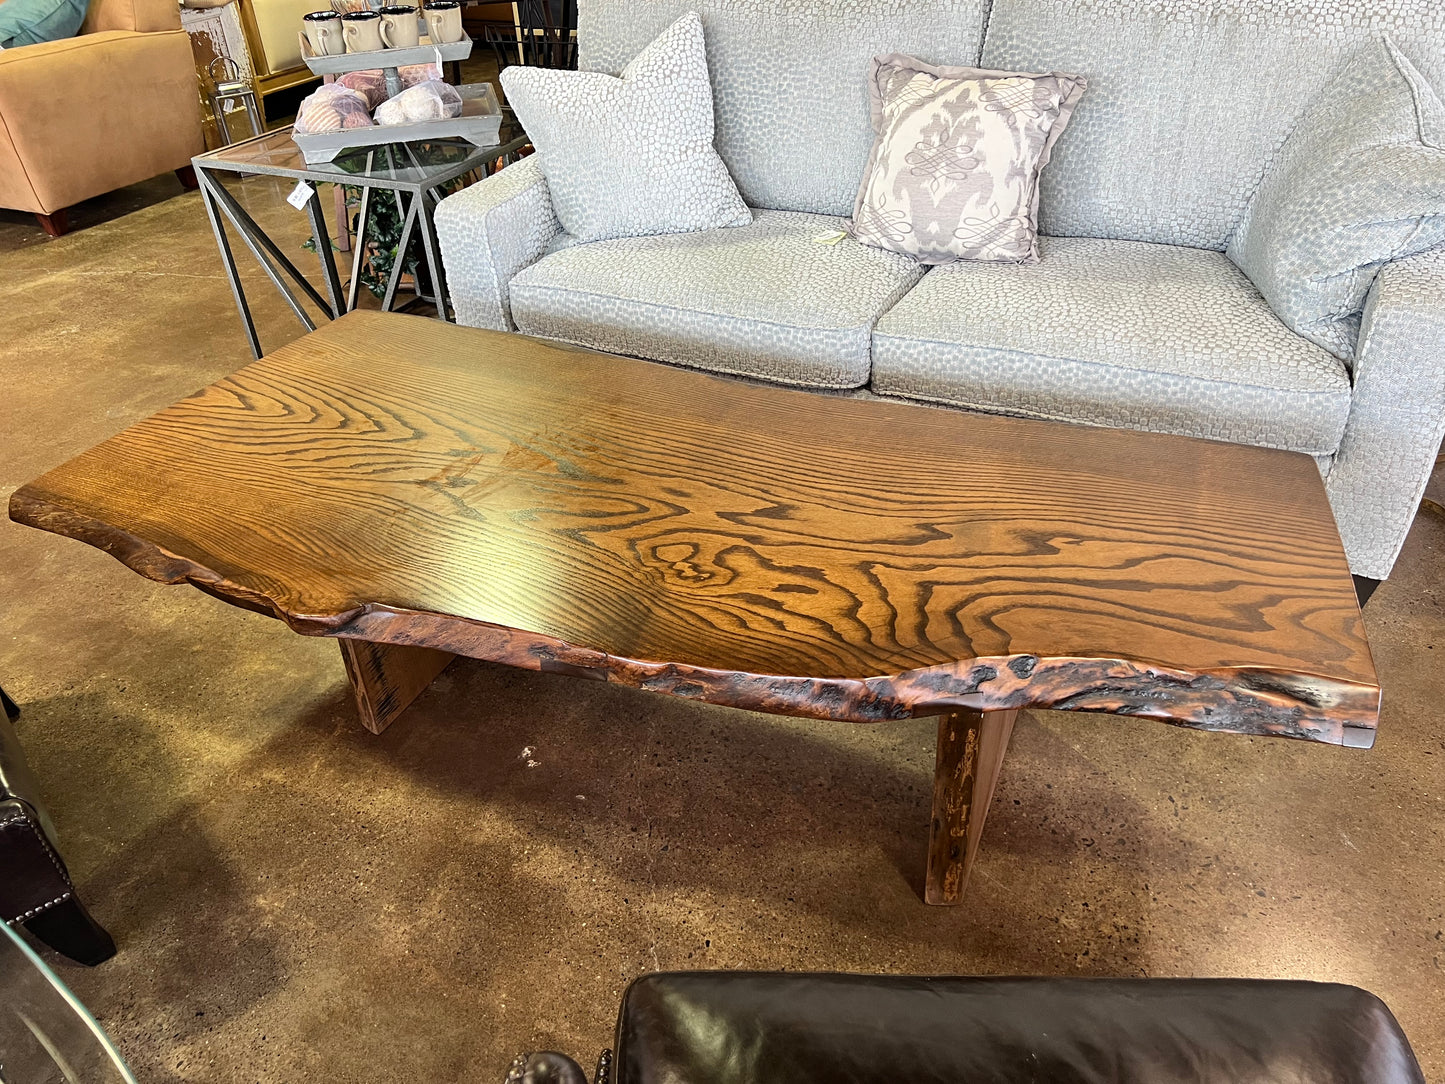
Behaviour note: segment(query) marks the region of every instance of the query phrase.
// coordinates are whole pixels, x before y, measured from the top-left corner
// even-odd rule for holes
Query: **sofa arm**
[[[153,33],[107,31],[0,51],[0,122],[6,138],[0,140],[0,205],[47,214],[108,191],[187,165],[191,157],[204,149],[194,58],[188,33],[180,29]]]
[[[434,217],[450,292],[458,324],[504,331],[514,330],[509,303],[509,282],[518,272],[538,260],[561,231],[543,175],[534,155],[511,164],[496,174],[441,201]]]
[[[1379,274],[1365,303],[1355,365],[1353,400],[1341,445],[1325,483],[1353,573],[1376,579],[1386,579],[1402,547],[1445,434],[1445,247],[1387,265]]]

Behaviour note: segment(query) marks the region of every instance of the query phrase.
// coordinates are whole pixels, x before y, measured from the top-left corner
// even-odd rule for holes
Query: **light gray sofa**
[[[854,389],[965,408],[1194,436],[1306,452],[1318,460],[1354,573],[1383,580],[1397,557],[1445,431],[1445,250],[1383,266],[1367,299],[1353,366],[1288,330],[1224,250],[1268,164],[1309,102],[1356,47],[1386,31],[1435,87],[1445,92],[1445,0],[580,0],[579,56],[582,68],[616,72],[681,12],[702,13],[715,95],[717,146],[756,217],[750,227],[575,245],[559,229],[538,164],[528,158],[443,201],[435,218],[459,322],[565,340],[594,348],[806,387]],[[937,63],[1086,74],[1090,85],[1044,174],[1041,205],[1042,261],[1036,265],[959,264],[932,270],[849,240],[830,247],[814,239],[847,219],[872,140],[865,77],[870,57],[897,50]]]

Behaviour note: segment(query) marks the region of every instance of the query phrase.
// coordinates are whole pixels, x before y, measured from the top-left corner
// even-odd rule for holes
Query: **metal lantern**
[[[211,109],[225,144],[233,143],[227,118],[227,106],[232,103],[240,103],[249,118],[253,135],[260,136],[264,130],[264,122],[259,103],[251,86],[242,76],[239,66],[229,57],[217,55],[206,69],[214,87],[209,97]]]

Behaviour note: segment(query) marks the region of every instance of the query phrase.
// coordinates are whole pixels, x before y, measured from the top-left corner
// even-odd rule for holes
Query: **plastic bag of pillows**
[[[348,72],[337,78],[336,84],[358,91],[366,97],[369,109],[374,109],[387,100],[387,89],[383,71],[379,69]],[[409,88],[425,81],[439,79],[441,74],[436,64],[420,64],[399,67],[399,75],[403,89]]]
[[[368,109],[367,98],[362,92],[337,84],[323,85],[300,104],[294,130],[297,134],[314,134],[373,126],[373,121]]]
[[[439,80],[429,80],[406,90],[377,107],[374,121],[379,125],[398,125],[459,116],[463,107],[459,93],[450,85]]]
[[[366,100],[369,109],[373,109],[386,100],[387,94],[383,72],[379,69],[347,72],[337,78],[335,84],[360,93]]]

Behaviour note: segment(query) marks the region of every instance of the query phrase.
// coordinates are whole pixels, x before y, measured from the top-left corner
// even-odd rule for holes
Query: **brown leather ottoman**
[[[1390,1010],[1374,995],[1347,985],[1291,981],[1210,979],[967,978],[728,972],[650,974],[633,982],[624,995],[615,1038],[615,1058],[604,1051],[595,1084],[974,1084],[1265,1084],[1424,1084],[1415,1056]],[[585,1074],[570,1058],[552,1053],[525,1055],[514,1062],[507,1084],[585,1084]]]

